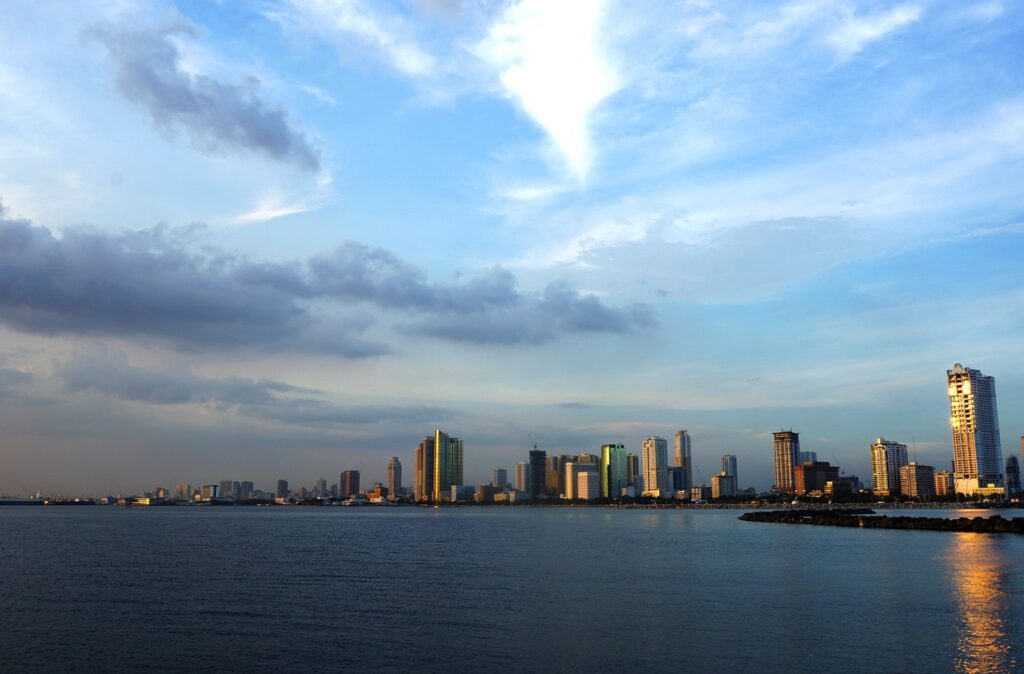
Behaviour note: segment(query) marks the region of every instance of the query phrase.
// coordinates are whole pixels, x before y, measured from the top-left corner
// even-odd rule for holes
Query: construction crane
[[[532,435],[533,434],[528,433],[528,436],[532,445],[533,449],[534,450],[538,450],[538,446]]]

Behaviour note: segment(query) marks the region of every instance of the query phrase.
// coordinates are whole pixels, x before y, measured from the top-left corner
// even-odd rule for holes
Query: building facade
[[[936,496],[934,467],[912,462],[900,468],[900,475],[901,491],[903,495],[918,498],[928,498]]]
[[[356,470],[346,470],[341,473],[339,481],[340,496],[344,498],[356,495],[360,493],[360,472]]]
[[[735,496],[737,490],[735,477],[723,470],[718,474],[711,477],[711,498],[731,497]]]
[[[839,482],[839,468],[831,465],[827,462],[807,462],[794,467],[794,493],[804,495],[820,491],[823,495],[828,482]]]
[[[936,496],[948,496],[954,493],[953,486],[952,473],[949,471],[941,471],[934,474],[934,491]]]
[[[437,428],[434,437],[434,470],[433,499],[434,503],[440,503],[451,496],[453,486],[463,486],[463,458],[464,447],[461,439],[450,436]]]
[[[947,370],[948,393],[950,404],[950,419],[952,432],[954,489],[957,493],[970,495],[982,488],[1002,485],[1002,459],[994,378],[974,369],[967,368],[956,362],[953,369]]]
[[[388,462],[386,474],[386,486],[389,492],[393,497],[397,497],[401,493],[402,485],[402,465],[398,457],[391,457]]]
[[[414,471],[414,497],[417,502],[428,502],[434,498],[434,461],[435,455],[434,446],[435,436],[425,436],[415,450]]]
[[[508,474],[506,469],[500,468],[494,468],[492,472],[492,478],[491,485],[498,488],[503,489],[508,485]]]
[[[1012,454],[1006,458],[1005,467],[1005,484],[1007,495],[1018,495],[1022,490],[1020,464],[1016,455]]]
[[[653,436],[642,441],[642,463],[643,485],[642,495],[660,498],[669,498],[673,495],[668,473],[668,449],[667,442],[664,438]]]
[[[528,490],[535,499],[545,495],[547,478],[546,475],[546,451],[537,449],[529,451],[529,488]]]
[[[600,470],[600,493],[603,498],[615,498],[620,496],[623,488],[627,486],[626,450],[623,444],[604,444],[601,449]]]
[[[799,440],[799,434],[790,430],[773,433],[774,447],[775,487],[779,493],[795,493],[794,470],[797,464],[800,451]]]
[[[739,485],[737,468],[737,460],[735,455],[727,454],[722,456],[722,471],[734,478],[737,486]]]
[[[908,464],[907,445],[879,437],[870,447],[873,483],[875,496],[889,496],[901,494],[900,469]]]
[[[685,473],[683,477],[685,481],[684,489],[689,491],[692,487],[693,476],[691,436],[685,429],[681,429],[676,432],[674,442],[674,462],[676,467],[681,467],[685,469]]]

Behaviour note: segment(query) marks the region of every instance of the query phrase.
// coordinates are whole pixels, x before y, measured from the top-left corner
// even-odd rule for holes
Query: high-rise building
[[[628,451],[626,454],[627,486],[642,487],[643,485],[640,460],[640,457]]]
[[[711,481],[711,494],[712,498],[730,497],[735,496],[737,491],[735,477],[723,470],[717,475],[712,476]]]
[[[693,476],[693,472],[691,446],[691,435],[684,429],[680,429],[675,433],[674,454],[674,458],[675,466],[684,468],[686,473],[684,475],[685,485],[684,489],[689,490],[692,488]]]
[[[529,451],[529,491],[533,498],[539,498],[545,494],[547,477],[546,474],[546,451],[537,449]]]
[[[923,465],[913,462],[900,467],[900,481],[902,495],[920,498],[932,497],[936,495],[935,484],[935,472],[932,466]]]
[[[661,437],[653,436],[642,441],[643,495],[661,498],[671,498],[672,487],[668,476],[668,454],[667,441]]]
[[[545,493],[550,497],[557,498],[561,492],[561,485],[559,480],[560,472],[560,456],[546,456],[545,463]]]
[[[873,483],[875,496],[884,496],[897,495],[901,493],[900,469],[908,464],[907,445],[879,437],[870,447]]]
[[[277,481],[275,495],[278,498],[288,498],[289,492],[289,488],[287,480],[281,479]]]
[[[463,440],[448,435],[439,429],[435,429],[434,442],[434,503],[440,503],[446,496],[450,497],[452,486],[463,486]]]
[[[504,489],[508,483],[507,470],[503,468],[494,468],[492,472],[492,478],[491,485],[500,489]]]
[[[241,481],[240,485],[238,500],[250,500],[253,496],[255,490],[253,481]]]
[[[232,488],[232,480],[221,480],[219,484],[219,495],[222,497],[230,497],[233,495]]]
[[[414,463],[414,497],[417,502],[424,502],[432,500],[434,495],[434,461],[435,457],[434,444],[435,440],[434,436],[425,436],[415,450]]]
[[[600,493],[603,498],[616,498],[620,496],[623,487],[627,486],[626,452],[623,444],[604,444],[601,449],[600,470]]]
[[[818,462],[816,451],[798,451],[798,465],[809,462]]]
[[[346,470],[340,474],[339,484],[341,497],[344,498],[360,494],[360,472],[356,470]]]
[[[1005,484],[1007,495],[1018,495],[1022,490],[1020,464],[1016,455],[1011,454],[1007,458],[1005,464]]]
[[[579,463],[575,461],[567,461],[565,465],[565,487],[564,494],[565,498],[570,500],[579,499],[589,500],[597,497],[599,493],[599,478],[597,465],[589,463]]]
[[[722,456],[722,471],[734,478],[737,486],[739,485],[737,467],[737,460],[735,455],[727,454]]]
[[[934,473],[934,490],[936,496],[947,496],[953,494],[953,490],[952,473],[949,471],[942,471]]]
[[[831,465],[827,462],[807,462],[794,467],[793,475],[794,483],[794,493],[802,495],[813,492],[824,492],[827,482],[839,482],[839,468]]]
[[[795,493],[794,470],[797,464],[800,451],[799,444],[799,434],[790,430],[773,433],[774,443],[775,489],[780,493]]]
[[[321,478],[316,481],[315,486],[315,495],[321,498],[326,498],[328,494],[328,484],[326,478]]]
[[[387,463],[386,476],[386,485],[388,492],[392,497],[396,497],[401,493],[402,483],[402,465],[398,456],[392,456]]]
[[[531,490],[530,475],[530,464],[527,462],[518,462],[516,465],[516,490],[520,492],[527,492]]]
[[[953,470],[954,488],[957,493],[972,494],[979,489],[992,485],[998,486],[1002,484],[1002,460],[994,378],[956,362],[952,370],[947,370],[948,394],[950,403],[953,451]]]
[[[686,491],[686,472],[684,467],[680,466],[670,466],[668,470],[670,484],[673,492]]]

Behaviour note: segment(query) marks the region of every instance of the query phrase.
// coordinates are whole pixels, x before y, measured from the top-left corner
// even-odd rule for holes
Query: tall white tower
[[[953,452],[954,488],[957,493],[970,494],[990,484],[1002,485],[1002,461],[994,378],[956,362],[952,370],[947,370],[948,392],[950,402]]]

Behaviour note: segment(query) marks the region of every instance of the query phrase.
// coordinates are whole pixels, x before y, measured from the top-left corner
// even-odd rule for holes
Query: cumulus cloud
[[[376,405],[341,406],[311,395],[320,392],[271,380],[235,377],[215,378],[198,377],[189,371],[145,368],[131,365],[123,353],[110,351],[93,354],[79,354],[68,360],[57,364],[54,372],[62,381],[66,390],[73,392],[94,391],[118,399],[157,405],[200,405],[217,411],[283,423],[316,426],[335,426],[388,423],[438,423],[451,417],[453,411],[439,407]]]
[[[480,276],[443,282],[430,281],[423,271],[386,250],[349,242],[326,254],[291,263],[249,261],[225,251],[211,249],[195,254],[165,226],[120,235],[70,227],[61,238],[25,220],[11,220],[0,217],[0,322],[25,332],[156,338],[184,349],[237,347],[323,353],[360,358],[388,352],[387,347],[358,336],[372,319],[343,322],[327,318],[342,309],[368,308],[400,314],[402,329],[450,340],[508,344],[544,342],[569,333],[622,333],[651,320],[648,308],[641,306],[618,308],[557,281],[538,292],[524,292],[511,272],[497,267]]]
[[[276,160],[287,161],[305,170],[320,170],[320,155],[305,134],[291,123],[283,110],[265,102],[259,97],[259,81],[250,76],[237,84],[222,83],[206,75],[189,73],[182,69],[181,58],[175,38],[193,36],[196,30],[189,24],[181,22],[169,26],[147,29],[96,27],[89,34],[102,43],[116,63],[118,88],[124,97],[144,108],[158,127],[169,134],[183,128],[198,147],[208,151],[250,150],[264,154]]]

